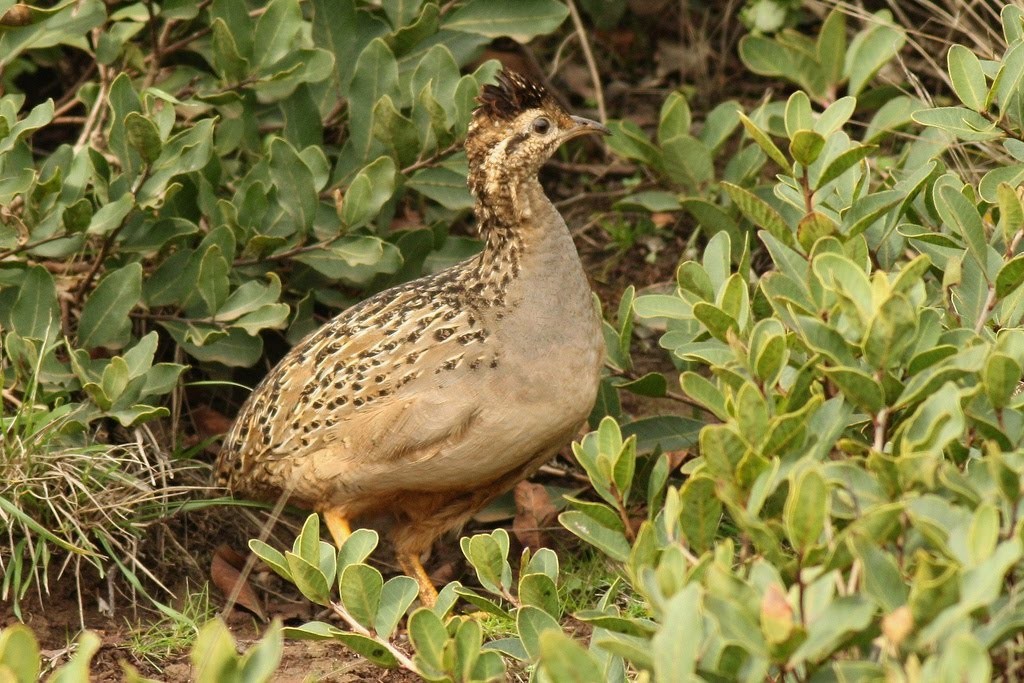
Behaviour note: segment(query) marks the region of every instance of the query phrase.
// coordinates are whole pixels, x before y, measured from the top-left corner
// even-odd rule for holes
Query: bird
[[[506,68],[480,90],[464,143],[475,218],[484,247],[478,254],[449,268],[381,292],[345,310],[294,346],[247,397],[223,443],[214,467],[215,484],[237,497],[269,501],[280,500],[320,514],[339,549],[358,520],[385,518],[402,572],[418,581],[421,603],[432,606],[438,594],[421,561],[439,537],[464,525],[474,513],[538,469],[575,436],[593,408],[599,386],[604,353],[601,315],[566,223],[540,186],[538,171],[564,142],[585,135],[610,133],[602,123],[569,114],[542,85]]]

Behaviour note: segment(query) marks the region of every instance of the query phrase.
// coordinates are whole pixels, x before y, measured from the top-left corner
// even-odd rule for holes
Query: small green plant
[[[198,591],[186,589],[180,611],[164,614],[162,618],[143,627],[137,626],[133,629],[128,639],[128,648],[136,656],[156,666],[173,655],[191,650],[199,635],[202,626],[214,617],[215,609],[211,606],[207,586]]]

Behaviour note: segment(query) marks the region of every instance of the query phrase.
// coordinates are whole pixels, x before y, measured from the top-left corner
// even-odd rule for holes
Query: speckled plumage
[[[583,271],[564,221],[543,193],[535,175],[561,142],[581,134],[606,131],[601,125],[567,115],[543,89],[516,74],[504,72],[497,86],[484,86],[466,141],[475,213],[486,245],[479,255],[442,272],[382,292],[345,311],[296,345],[253,391],[226,438],[216,465],[216,481],[237,495],[271,501],[285,494],[292,503],[345,520],[383,514],[395,519],[391,534],[404,567],[416,570],[423,591],[428,591],[418,558],[441,532],[460,525],[486,502],[532,472],[573,436],[595,399],[603,351],[600,324]]]

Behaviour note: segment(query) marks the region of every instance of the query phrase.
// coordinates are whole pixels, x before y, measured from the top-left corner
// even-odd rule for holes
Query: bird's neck
[[[489,182],[476,193],[475,213],[480,234],[485,241],[485,246],[476,263],[476,278],[486,289],[491,298],[504,301],[503,293],[522,274],[523,260],[536,246],[555,211],[535,176],[518,182]]]

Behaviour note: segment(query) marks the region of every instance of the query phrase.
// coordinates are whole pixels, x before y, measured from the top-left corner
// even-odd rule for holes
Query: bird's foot
[[[419,556],[415,553],[404,554],[398,553],[398,559],[404,573],[417,581],[419,588],[419,595],[421,603],[426,607],[431,608],[436,604],[438,597],[438,593],[429,576],[422,565]]]

